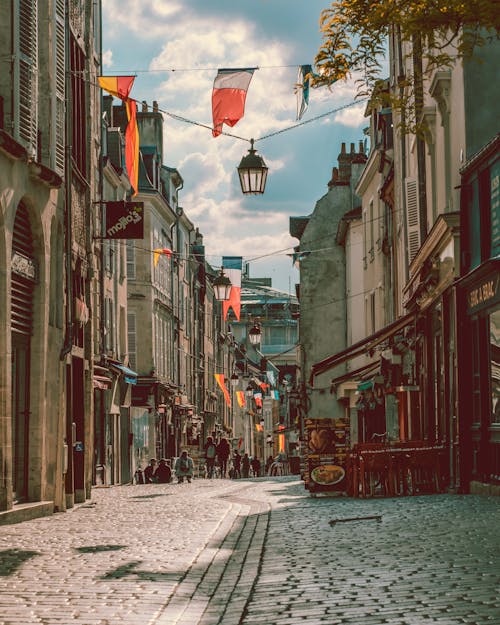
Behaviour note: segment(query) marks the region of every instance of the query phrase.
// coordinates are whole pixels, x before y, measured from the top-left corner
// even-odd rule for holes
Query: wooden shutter
[[[410,264],[420,248],[421,244],[420,224],[420,220],[418,196],[418,187],[416,179],[405,179],[406,210],[408,241],[408,263]]]
[[[37,37],[37,0],[19,0],[17,18],[18,29],[14,29],[16,38],[14,84],[16,101],[15,110],[15,137],[26,147],[31,157],[36,157],[37,151],[38,110],[37,103],[37,56],[38,52]]]
[[[128,347],[129,365],[131,369],[136,370],[136,314],[133,312],[128,312],[127,316],[128,328]]]
[[[55,146],[53,166],[56,172],[62,175],[64,174],[65,160],[65,91],[66,69],[65,38],[65,0],[56,0],[55,5],[55,36],[54,47],[55,69],[54,67],[55,77],[54,110],[53,114],[55,134],[54,141]]]
[[[12,331],[25,335],[31,335],[32,331],[33,301],[33,291],[36,280],[37,267],[34,258],[34,252],[29,214],[23,203],[17,209],[13,232],[11,274],[11,323]]]

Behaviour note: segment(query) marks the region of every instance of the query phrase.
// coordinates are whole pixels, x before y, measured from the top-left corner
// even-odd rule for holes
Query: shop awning
[[[125,382],[129,384],[137,384],[137,380],[138,374],[129,368],[122,364],[110,363],[112,367],[119,370],[119,372],[123,374],[125,378]]]
[[[312,365],[309,383],[313,385],[315,376],[325,372],[349,360],[365,353],[396,334],[398,332],[415,321],[416,317],[414,313],[409,313],[388,325],[384,328],[343,350],[327,358]]]
[[[96,388],[102,389],[104,390],[110,388],[112,381],[111,379],[105,376],[98,375],[94,374],[93,377],[93,387]]]

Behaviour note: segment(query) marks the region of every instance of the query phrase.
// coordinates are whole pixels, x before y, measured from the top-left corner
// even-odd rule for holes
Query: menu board
[[[337,491],[342,492],[347,490],[346,462],[350,446],[350,426],[348,418],[323,418],[318,419],[305,419],[304,428],[304,439],[306,459],[304,476],[305,486],[310,492],[331,491]]]

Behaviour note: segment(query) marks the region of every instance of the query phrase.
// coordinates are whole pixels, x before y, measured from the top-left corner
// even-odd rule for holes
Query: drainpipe
[[[416,137],[418,183],[420,236],[422,244],[427,234],[427,210],[426,187],[426,171],[425,142],[419,132]],[[422,45],[420,36],[416,35],[413,39],[413,57],[415,88],[415,100],[416,118],[418,121],[421,117],[424,101],[422,75],[423,71],[422,66]]]

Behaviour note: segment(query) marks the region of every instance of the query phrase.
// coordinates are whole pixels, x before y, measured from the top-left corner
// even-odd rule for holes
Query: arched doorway
[[[28,497],[29,428],[30,421],[30,353],[32,330],[33,306],[33,292],[37,277],[37,266],[34,257],[34,247],[29,214],[25,205],[20,203],[16,212],[13,233],[11,271],[11,330],[12,352],[12,461],[13,495],[14,502],[25,501]]]

